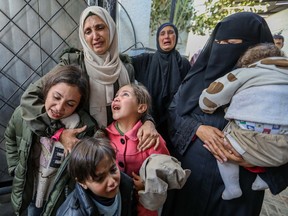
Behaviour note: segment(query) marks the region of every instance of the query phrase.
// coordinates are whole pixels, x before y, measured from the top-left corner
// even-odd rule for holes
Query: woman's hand
[[[65,154],[70,153],[73,148],[79,140],[77,137],[78,134],[84,132],[87,126],[82,126],[84,127],[73,129],[64,129],[60,137],[60,140],[59,140],[64,147],[65,151]]]
[[[215,158],[221,163],[226,162],[228,160],[227,156],[228,154],[228,158],[232,152],[231,150],[226,150],[224,147],[224,141],[223,139],[223,143],[216,143],[210,140],[206,140],[203,146],[214,155]],[[235,155],[233,156],[237,157],[241,157],[238,153]]]
[[[147,120],[149,121],[145,121],[145,123],[140,127],[138,131],[137,136],[139,140],[139,143],[137,147],[139,151],[143,151],[150,148],[150,147],[154,146],[155,151],[156,150],[159,144],[159,134],[155,128],[155,126],[152,121]]]
[[[203,146],[206,147],[204,148],[211,147],[207,149],[216,157],[216,159],[220,161],[220,162],[227,161],[227,159],[223,153],[218,147],[218,146],[222,146],[224,141],[224,133],[217,128],[210,126],[204,125],[200,125],[196,132],[197,137],[203,142],[205,143],[207,142],[208,144]]]
[[[140,176],[136,174],[133,172],[132,173],[134,185],[134,187],[137,191],[142,190],[146,189],[145,188],[145,186],[143,181]]]
[[[207,140],[218,143],[223,143],[224,135],[224,133],[217,128],[210,126],[204,125],[200,125],[196,132],[197,137],[201,139],[204,143]]]
[[[221,139],[220,137],[216,138],[215,139],[215,135],[214,138],[208,139],[205,141],[204,142],[204,147],[213,154],[216,159],[221,163],[228,161],[231,162],[235,163],[241,166],[248,167],[252,167],[254,166],[246,162],[243,158],[233,147],[230,143],[225,137]],[[207,126],[205,127],[209,127],[211,126]],[[224,133],[220,131],[222,134]],[[219,130],[216,128],[215,128],[215,129]]]

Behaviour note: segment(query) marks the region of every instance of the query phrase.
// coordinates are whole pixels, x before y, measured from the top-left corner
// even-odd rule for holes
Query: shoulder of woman
[[[82,109],[81,109],[77,112],[81,120],[80,126],[82,126],[87,125],[87,129],[92,128],[94,128],[96,130],[98,127],[98,125],[96,121],[86,110]]]
[[[63,51],[59,58],[61,64],[67,65],[74,64],[79,65],[81,64],[81,60],[83,53],[83,52],[77,49],[73,48],[70,48]]]
[[[119,57],[122,62],[122,63],[126,64],[124,63],[128,63],[132,64],[132,60],[130,56],[126,54],[121,53],[120,52]]]

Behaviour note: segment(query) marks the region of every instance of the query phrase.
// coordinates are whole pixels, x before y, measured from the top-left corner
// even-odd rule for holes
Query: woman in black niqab
[[[256,14],[248,12],[241,12],[229,16],[218,23],[195,64],[188,73],[175,95],[169,108],[169,117],[171,129],[171,137],[173,148],[172,155],[176,156],[181,162],[182,167],[191,170],[191,174],[182,190],[177,190],[173,200],[169,200],[165,205],[163,209],[163,215],[200,216],[208,215],[219,216],[252,216],[260,214],[264,193],[264,191],[252,191],[251,187],[256,175],[241,167],[240,170],[240,183],[243,188],[243,195],[239,198],[227,201],[222,200],[221,196],[224,188],[223,183],[218,170],[215,157],[207,150],[203,146],[203,141],[208,140],[216,143],[219,142],[223,143],[223,134],[221,131],[227,123],[224,117],[224,109],[219,109],[213,114],[206,114],[201,111],[198,105],[199,96],[203,90],[208,87],[210,83],[234,69],[238,59],[249,47],[257,44],[266,42],[273,43],[273,38],[265,20]],[[229,39],[241,39],[243,43],[235,44],[227,43]],[[224,44],[218,42],[225,41]]]
[[[184,80],[185,84],[181,85],[181,96],[178,101],[180,107],[179,112],[180,115],[184,115],[195,109],[198,105],[198,100],[203,89],[208,87],[210,83],[234,69],[239,57],[250,47],[259,43],[270,42],[274,42],[269,27],[264,19],[256,14],[245,12],[234,14],[229,16],[218,23],[199,57],[187,76]],[[243,42],[239,44],[219,44],[214,41],[228,40],[229,39],[242,39]],[[195,97],[191,98],[191,93]],[[189,83],[193,80],[193,84]],[[189,106],[186,105],[188,102]]]
[[[152,115],[156,123],[156,128],[166,141],[168,137],[166,133],[167,131],[167,127],[166,123],[168,106],[169,106],[175,93],[177,92],[179,86],[191,67],[188,60],[180,55],[180,53],[175,49],[177,44],[178,38],[178,29],[171,23],[164,23],[158,28],[156,36],[157,51],[154,53],[145,53],[138,56],[132,57],[132,61],[135,71],[135,79],[139,82],[143,84],[148,90],[152,98]],[[161,32],[166,26],[170,26],[173,28],[176,38],[174,47],[170,50],[163,50],[160,45],[159,38]]]

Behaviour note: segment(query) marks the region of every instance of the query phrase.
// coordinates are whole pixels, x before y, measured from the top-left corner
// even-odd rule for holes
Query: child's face
[[[119,191],[120,177],[120,172],[115,162],[115,161],[108,160],[108,158],[104,158],[98,165],[96,168],[96,174],[98,177],[96,181],[90,178],[83,183],[79,183],[82,187],[86,189],[90,189],[95,195],[106,198],[114,198],[118,192]]]
[[[140,107],[138,103],[132,87],[130,86],[122,86],[116,94],[111,106],[112,111],[114,120],[128,119],[139,119],[140,111]]]
[[[47,96],[45,102],[45,108],[48,115],[51,119],[61,119],[69,116],[74,113],[75,110],[79,104],[79,103],[81,99],[81,95],[77,86],[68,85],[67,83],[58,83],[50,88],[47,94]]]

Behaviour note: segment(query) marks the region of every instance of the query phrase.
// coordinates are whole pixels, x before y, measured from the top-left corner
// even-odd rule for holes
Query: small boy
[[[58,210],[57,215],[84,215],[82,216],[119,215],[124,216],[133,215],[134,202],[133,195],[133,183],[132,179],[123,173],[120,172],[115,162],[116,160],[116,155],[114,150],[110,143],[109,139],[103,137],[97,138],[92,137],[83,139],[76,145],[72,151],[68,167],[71,177],[76,180],[76,186],[73,192],[68,196],[66,200]]]

